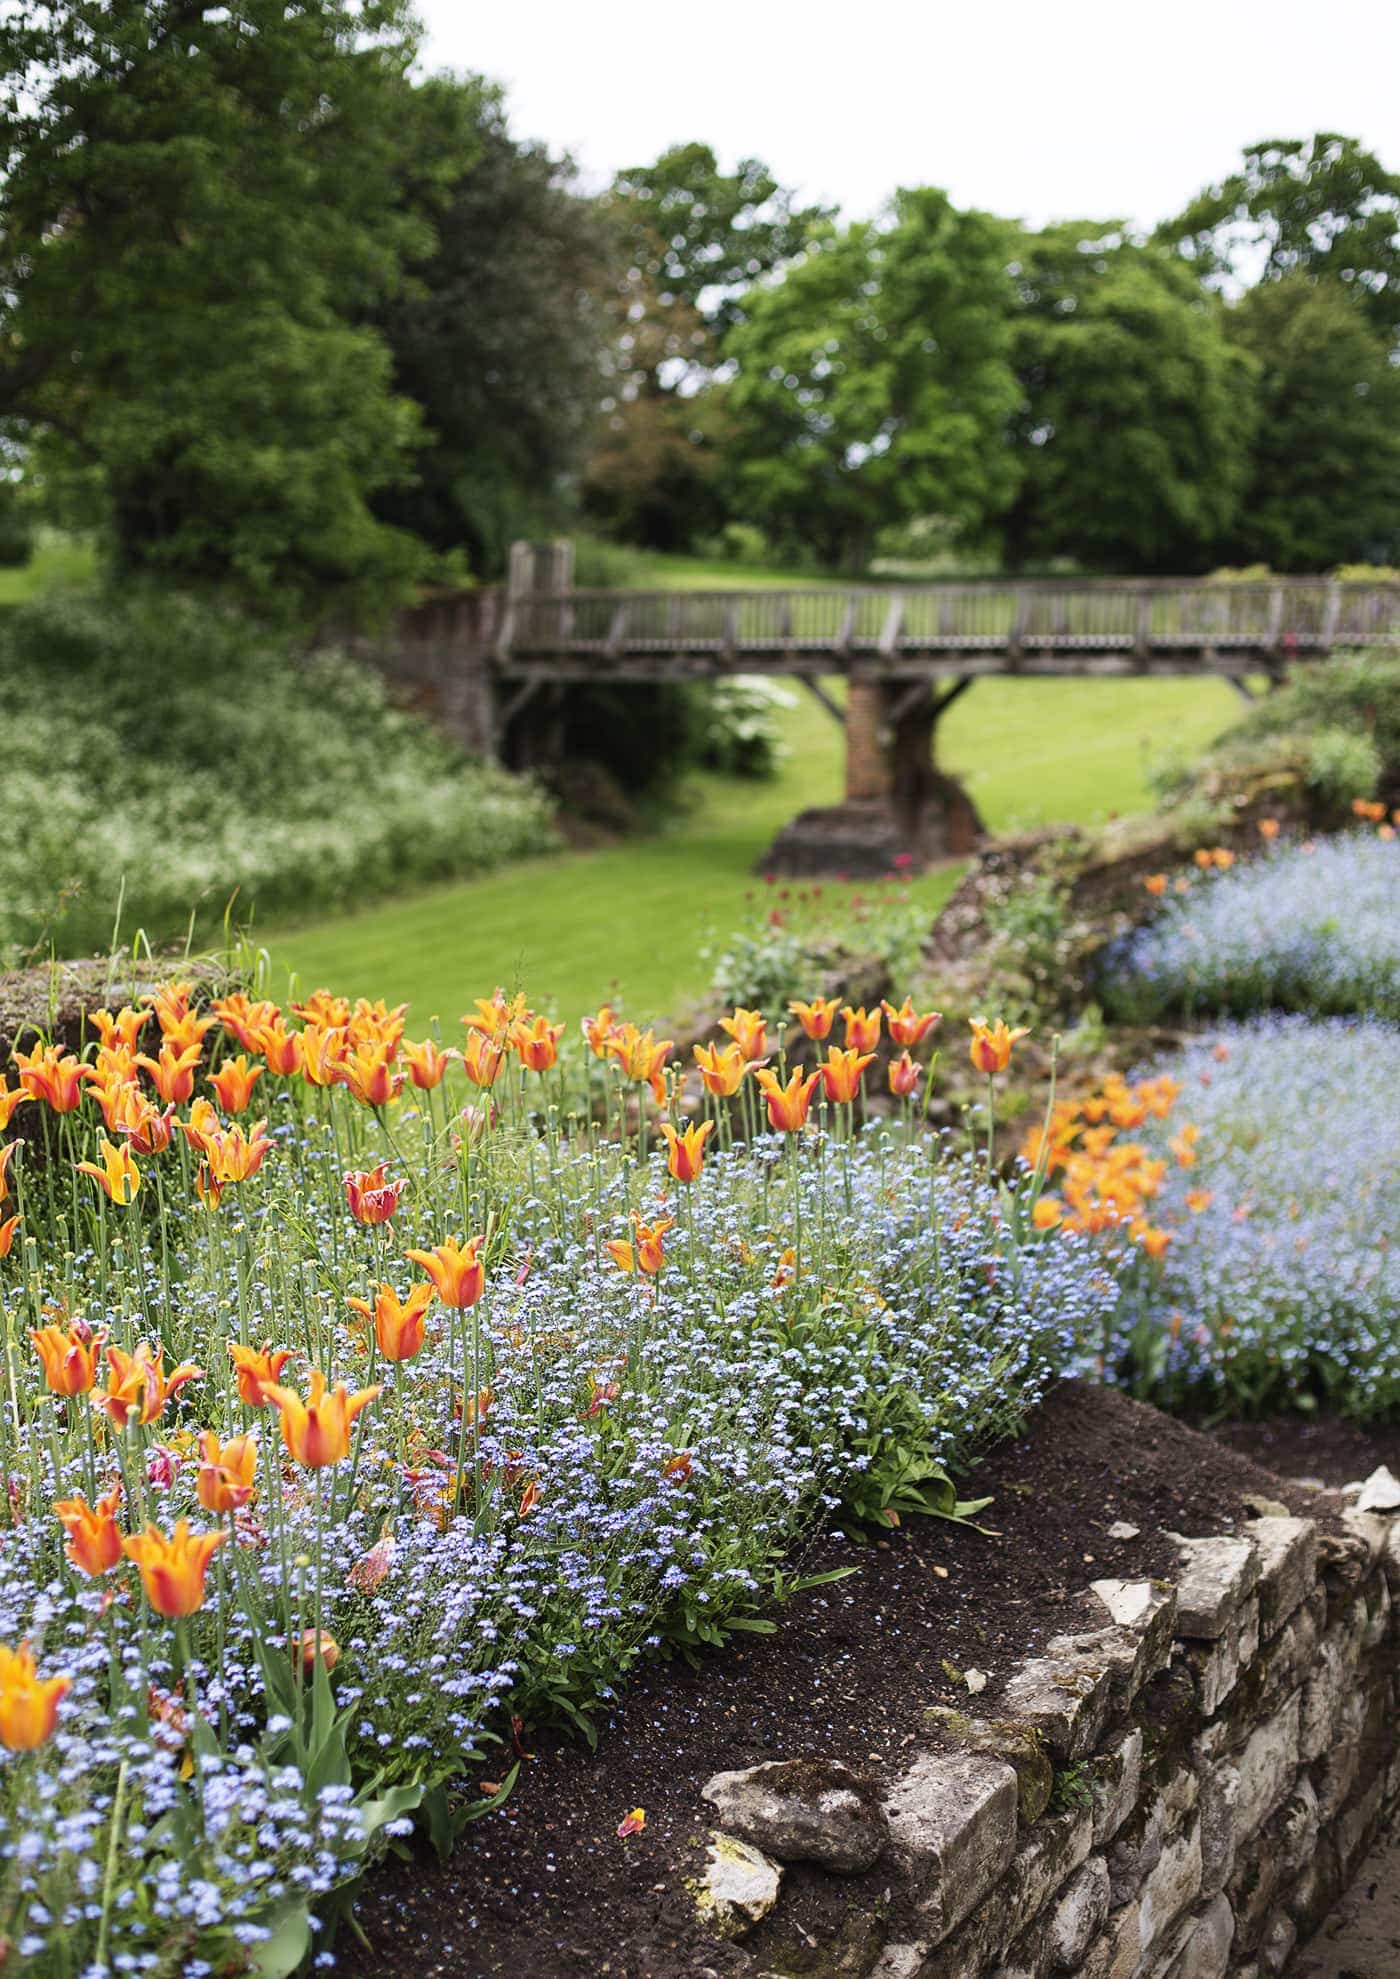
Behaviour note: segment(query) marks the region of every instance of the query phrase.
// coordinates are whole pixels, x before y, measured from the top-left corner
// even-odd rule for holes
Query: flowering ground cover
[[[1377,831],[1284,845],[1281,840],[1246,862],[1204,866],[1186,876],[1152,875],[1161,888],[1161,912],[1110,948],[1104,959],[1104,1000],[1111,1014],[1127,1021],[1151,1021],[1168,1014],[1240,1016],[1267,1009],[1310,1011],[1321,1015],[1369,1012],[1400,1019],[1400,841],[1387,821]]]
[[[946,1468],[1017,1419],[1104,1328],[1112,1289],[1092,1245],[1042,1226],[1032,1181],[1013,1193],[989,1178],[990,1158],[916,1131],[933,1014],[850,1011],[840,1046],[825,1007],[802,1017],[826,1049],[819,1072],[790,1071],[753,1012],[728,1020],[733,1042],[701,1059],[702,1116],[686,1120],[668,1044],[600,1012],[561,1058],[560,1028],[498,995],[470,1013],[459,1049],[404,1038],[404,1013],[316,994],[290,1013],[238,993],[202,1012],[176,984],[138,1008],[97,1014],[82,1060],[34,1040],[0,1089],[0,1280],[6,1352],[0,1423],[0,1933],[36,1974],[289,1972],[315,1943],[347,1879],[413,1819],[441,1846],[508,1790],[531,1726],[559,1722],[584,1732],[639,1658],[769,1627],[763,1609],[792,1590],[791,1542],[823,1510],[877,1522],[956,1507]],[[889,1077],[897,1110],[858,1128],[871,1042],[886,1023],[904,1048]],[[974,1065],[994,1085],[1016,1041],[1001,1025],[974,1034]]]

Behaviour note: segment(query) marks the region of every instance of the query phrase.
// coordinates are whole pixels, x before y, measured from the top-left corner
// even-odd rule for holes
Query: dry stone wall
[[[1095,1582],[1103,1626],[1055,1639],[996,1694],[971,1700],[970,1713],[930,1712],[927,1742],[900,1777],[883,1789],[834,1761],[800,1758],[716,1776],[704,1790],[717,1826],[693,1895],[713,1930],[730,1941],[724,1971],[839,1973],[858,1979],[1258,1979],[1281,1974],[1342,1893],[1400,1794],[1395,1718],[1400,1576],[1400,1486],[1383,1471],[1356,1491],[1340,1525],[1276,1514],[1255,1519],[1237,1535],[1179,1540],[1180,1570],[1172,1582]],[[784,1870],[792,1863],[817,1864],[834,1880],[878,1869],[884,1888],[836,1942],[792,1965],[783,1954]]]

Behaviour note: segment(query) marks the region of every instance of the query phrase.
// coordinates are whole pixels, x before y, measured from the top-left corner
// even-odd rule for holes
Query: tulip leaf
[[[307,1958],[312,1948],[312,1935],[307,1904],[303,1901],[272,1913],[269,1918],[262,1920],[270,1935],[252,1949],[253,1971],[259,1979],[290,1979]]]

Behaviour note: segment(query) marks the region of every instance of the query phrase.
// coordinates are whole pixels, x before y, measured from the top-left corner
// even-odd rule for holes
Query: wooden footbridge
[[[543,708],[570,682],[660,682],[742,675],[790,676],[805,684],[846,732],[846,803],[827,813],[810,856],[777,859],[791,870],[870,869],[902,850],[919,862],[967,849],[979,827],[964,794],[933,767],[934,726],[953,701],[983,677],[1220,676],[1246,697],[1281,680],[1288,668],[1346,648],[1400,645],[1400,585],[1288,577],[1258,582],[1131,580],[994,581],[921,585],[649,592],[573,588],[568,544],[518,545],[506,588],[427,602],[402,619],[390,669],[423,684],[423,698],[482,753],[493,754],[509,726],[544,694]],[[835,676],[845,677],[844,697],[830,691]]]

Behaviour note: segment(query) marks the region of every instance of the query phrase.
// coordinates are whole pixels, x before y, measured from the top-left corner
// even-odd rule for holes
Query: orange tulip
[[[609,1240],[606,1247],[620,1269],[628,1273],[637,1272],[652,1276],[659,1274],[664,1262],[664,1235],[674,1224],[675,1218],[661,1218],[651,1225],[643,1222],[635,1210],[632,1215],[636,1243],[622,1240]]]
[[[471,1082],[483,1091],[495,1083],[504,1062],[506,1047],[505,1038],[496,1038],[476,1028],[470,1028],[467,1034],[462,1053],[463,1066]]]
[[[359,998],[348,1020],[348,1040],[353,1047],[369,1044],[387,1049],[392,1057],[396,1055],[404,1030],[404,1017],[408,1007],[406,1003],[390,1009],[382,998],[371,1002],[364,998]]]
[[[85,1322],[77,1321],[65,1331],[52,1324],[30,1332],[30,1338],[41,1359],[46,1385],[54,1395],[70,1397],[90,1391],[95,1383],[97,1357],[107,1337],[105,1333],[93,1334]]]
[[[354,1220],[367,1225],[385,1224],[395,1214],[404,1184],[400,1181],[386,1181],[386,1163],[380,1162],[372,1171],[347,1173],[343,1178],[349,1207]]]
[[[737,1044],[731,1043],[725,1047],[693,1045],[693,1055],[701,1073],[702,1081],[709,1092],[718,1097],[732,1097],[741,1085],[748,1067],[748,1062]]]
[[[18,1143],[12,1142],[0,1146],[0,1204],[8,1198],[9,1190],[7,1171]]]
[[[705,1144],[715,1125],[711,1119],[702,1123],[688,1125],[681,1134],[668,1123],[662,1123],[661,1132],[667,1143],[669,1173],[679,1182],[692,1182],[699,1176],[703,1164]]]
[[[582,1029],[587,1044],[594,1057],[604,1059],[608,1052],[610,1038],[616,1033],[615,1013],[610,1005],[603,1005],[594,1016],[582,1019]]]
[[[824,1041],[831,1032],[838,1007],[837,999],[817,997],[810,1002],[795,1000],[788,1003],[788,1010],[797,1017],[806,1036],[814,1042]]]
[[[301,1677],[311,1677],[318,1661],[323,1664],[328,1675],[336,1668],[340,1655],[340,1643],[327,1631],[308,1628],[292,1638],[288,1646],[293,1669]]]
[[[473,1306],[484,1292],[485,1269],[479,1255],[485,1240],[483,1234],[472,1238],[464,1245],[454,1238],[447,1238],[430,1250],[410,1250],[404,1255],[427,1272],[441,1302],[446,1306],[459,1309]]]
[[[161,1099],[165,1104],[186,1102],[192,1097],[194,1086],[194,1072],[202,1057],[202,1046],[196,1041],[182,1047],[167,1037],[162,1042],[158,1058],[153,1060],[148,1054],[139,1054],[136,1062],[149,1073]]]
[[[190,981],[173,981],[162,986],[146,999],[153,1009],[163,1036],[181,1027],[190,1016],[190,1000],[196,986]]]
[[[1165,894],[1168,884],[1168,876],[1162,872],[1144,876],[1143,884],[1147,892],[1154,898],[1158,898]]]
[[[1032,1213],[1033,1227],[1038,1230],[1047,1230],[1057,1228],[1064,1220],[1064,1208],[1062,1202],[1051,1196],[1041,1196],[1036,1200]]]
[[[142,1341],[132,1355],[113,1345],[105,1347],[109,1370],[106,1392],[98,1400],[98,1405],[119,1430],[134,1424],[145,1425],[159,1418],[171,1397],[186,1383],[201,1376],[203,1371],[191,1363],[180,1364],[167,1378],[163,1366],[163,1350],[153,1355],[147,1343]]]
[[[1165,1254],[1172,1240],[1172,1233],[1163,1229],[1147,1226],[1135,1232],[1137,1241],[1145,1253],[1155,1260],[1160,1260]]]
[[[845,1043],[847,1048],[859,1052],[872,1052],[878,1044],[881,1036],[882,1018],[880,1009],[868,1011],[863,1007],[855,1008],[848,1005],[843,1007],[841,1014],[845,1028]]]
[[[281,1021],[277,1004],[267,1000],[252,1000],[243,992],[235,992],[213,1001],[211,1008],[219,1023],[247,1051],[258,1051],[257,1032],[263,1025]]]
[[[941,1021],[941,1012],[915,1013],[911,999],[907,995],[903,1004],[897,1009],[883,999],[881,1006],[888,1021],[888,1032],[892,1043],[908,1048],[918,1046]]]
[[[277,1383],[284,1367],[291,1358],[291,1350],[254,1349],[232,1341],[225,1343],[234,1366],[236,1383],[240,1400],[248,1407],[260,1409],[271,1405],[264,1389]]]
[[[136,1010],[126,1005],[115,1014],[103,1008],[90,1013],[87,1020],[97,1030],[102,1047],[109,1049],[121,1048],[134,1053],[141,1032],[148,1022],[151,1014],[149,1009]]]
[[[890,1092],[899,1097],[908,1097],[917,1089],[921,1075],[921,1068],[906,1049],[900,1057],[889,1064],[887,1073]]]
[[[34,1095],[22,1085],[12,1089],[8,1087],[6,1075],[0,1072],[0,1132],[7,1130],[13,1114],[19,1106],[32,1100]]]
[[[102,1158],[101,1165],[86,1161],[75,1164],[77,1170],[94,1178],[110,1201],[121,1206],[129,1205],[135,1198],[141,1185],[142,1178],[128,1144],[115,1145],[103,1135],[99,1142]]]
[[[324,1376],[319,1369],[310,1371],[308,1394],[305,1401],[292,1389],[272,1383],[264,1388],[265,1399],[279,1409],[284,1444],[294,1460],[312,1468],[326,1467],[349,1455],[351,1426],[358,1415],[381,1393],[379,1384],[351,1394],[342,1381],[328,1394]]]
[[[513,1025],[509,1035],[509,1041],[519,1055],[522,1064],[526,1069],[540,1073],[547,1071],[556,1063],[558,1043],[566,1028],[564,1024],[552,1025],[544,1016],[536,1016],[528,1026],[522,1021]]]
[[[0,1644],[0,1742],[10,1751],[31,1751],[44,1743],[55,1730],[59,1703],[73,1681],[66,1675],[41,1680],[26,1642],[14,1650]]]
[[[1234,852],[1226,848],[1216,848],[1212,854],[1212,863],[1215,868],[1221,870],[1228,870],[1235,862]]]
[[[127,1083],[118,1089],[109,1117],[109,1126],[113,1132],[124,1135],[133,1154],[150,1155],[165,1152],[172,1143],[175,1124],[175,1108],[173,1103],[163,1111],[154,1105],[136,1085]]]
[[[1005,1070],[1010,1060],[1015,1043],[1030,1033],[1024,1026],[1009,1030],[1004,1020],[998,1020],[995,1026],[989,1027],[982,1019],[971,1019],[970,1023],[973,1035],[970,1045],[970,1056],[975,1067],[990,1077]]]
[[[292,1003],[291,1010],[308,1025],[324,1029],[344,1029],[350,1022],[351,1013],[349,1000],[322,988],[314,991],[304,1001]]]
[[[1280,824],[1278,819],[1271,817],[1265,817],[1258,820],[1258,830],[1261,836],[1267,841],[1272,841],[1278,837],[1280,830]]]
[[[27,1093],[46,1102],[54,1112],[62,1114],[75,1111],[81,1100],[83,1067],[78,1059],[57,1046],[39,1046],[31,1054],[15,1051],[13,1060],[19,1069],[20,1082]]]
[[[1198,848],[1193,854],[1193,860],[1196,866],[1203,871],[1209,869],[1212,863],[1212,852],[1206,848]]]
[[[308,1024],[301,1036],[301,1072],[306,1083],[322,1088],[340,1083],[348,1049],[345,1029]]]
[[[420,1043],[404,1042],[402,1049],[412,1082],[419,1090],[432,1090],[441,1084],[451,1059],[459,1054],[450,1049],[445,1050],[430,1038]]]
[[[213,1430],[201,1432],[199,1439],[200,1465],[196,1477],[196,1493],[202,1506],[213,1514],[229,1514],[250,1503],[256,1494],[255,1481],[258,1449],[256,1433],[238,1435],[223,1444]]]
[[[462,1016],[462,1023],[469,1030],[504,1043],[512,1026],[518,1021],[528,1021],[529,1015],[524,994],[518,993],[507,1000],[503,989],[498,988],[490,999],[476,998],[476,1012]]]
[[[1193,1188],[1186,1192],[1186,1207],[1194,1214],[1202,1213],[1209,1209],[1214,1200],[1214,1191],[1203,1188]]]
[[[826,1061],[819,1070],[827,1098],[834,1103],[850,1103],[859,1090],[864,1069],[875,1059],[873,1052],[862,1053],[853,1048],[829,1047]]]
[[[288,1029],[278,1013],[271,1019],[255,1023],[250,1026],[249,1046],[263,1056],[270,1070],[277,1075],[287,1077],[293,1076],[301,1070],[303,1061],[303,1047],[301,1034]]]
[[[168,1537],[153,1524],[148,1524],[143,1533],[122,1539],[122,1551],[137,1565],[148,1602],[155,1611],[166,1618],[179,1619],[199,1611],[205,1597],[205,1578],[212,1555],[229,1538],[226,1530],[193,1535],[186,1520],[180,1519]]]
[[[7,1257],[10,1253],[21,1219],[17,1214],[0,1221],[0,1259]]]
[[[800,1070],[793,1071],[785,1087],[771,1070],[761,1068],[756,1075],[760,1087],[764,1094],[771,1125],[776,1131],[793,1132],[801,1130],[806,1124],[814,1091],[822,1079],[822,1072],[815,1072],[804,1078]]]
[[[618,1027],[607,1043],[607,1050],[618,1062],[625,1076],[640,1083],[647,1082],[658,1105],[666,1103],[664,1069],[673,1047],[673,1040],[656,1041],[652,1029],[640,1033],[634,1024],[628,1022]]]
[[[90,1578],[100,1577],[122,1559],[122,1539],[115,1516],[123,1490],[119,1482],[93,1508],[82,1495],[55,1503],[54,1510],[67,1535],[65,1552],[72,1564]]]
[[[339,1077],[360,1104],[376,1109],[382,1108],[399,1095],[404,1083],[404,1074],[393,1065],[395,1047],[383,1043],[365,1043],[356,1045],[339,1066]]]
[[[210,1179],[217,1186],[249,1180],[258,1172],[271,1144],[266,1132],[267,1121],[263,1119],[256,1122],[248,1132],[237,1124],[207,1129],[203,1136],[206,1162]]]
[[[719,1027],[734,1040],[745,1060],[752,1063],[763,1057],[766,1050],[766,1022],[761,1012],[737,1006],[730,1017],[721,1019]]]
[[[251,1065],[245,1055],[240,1054],[224,1062],[219,1070],[208,1075],[207,1082],[216,1094],[220,1105],[226,1113],[234,1115],[242,1113],[250,1104],[254,1087],[263,1074],[265,1067]]]
[[[397,1363],[412,1359],[422,1350],[425,1337],[425,1317],[434,1295],[433,1285],[425,1281],[411,1286],[406,1298],[401,1302],[391,1283],[381,1283],[372,1307],[365,1300],[355,1297],[347,1298],[347,1305],[373,1322],[379,1350],[388,1362]]]

